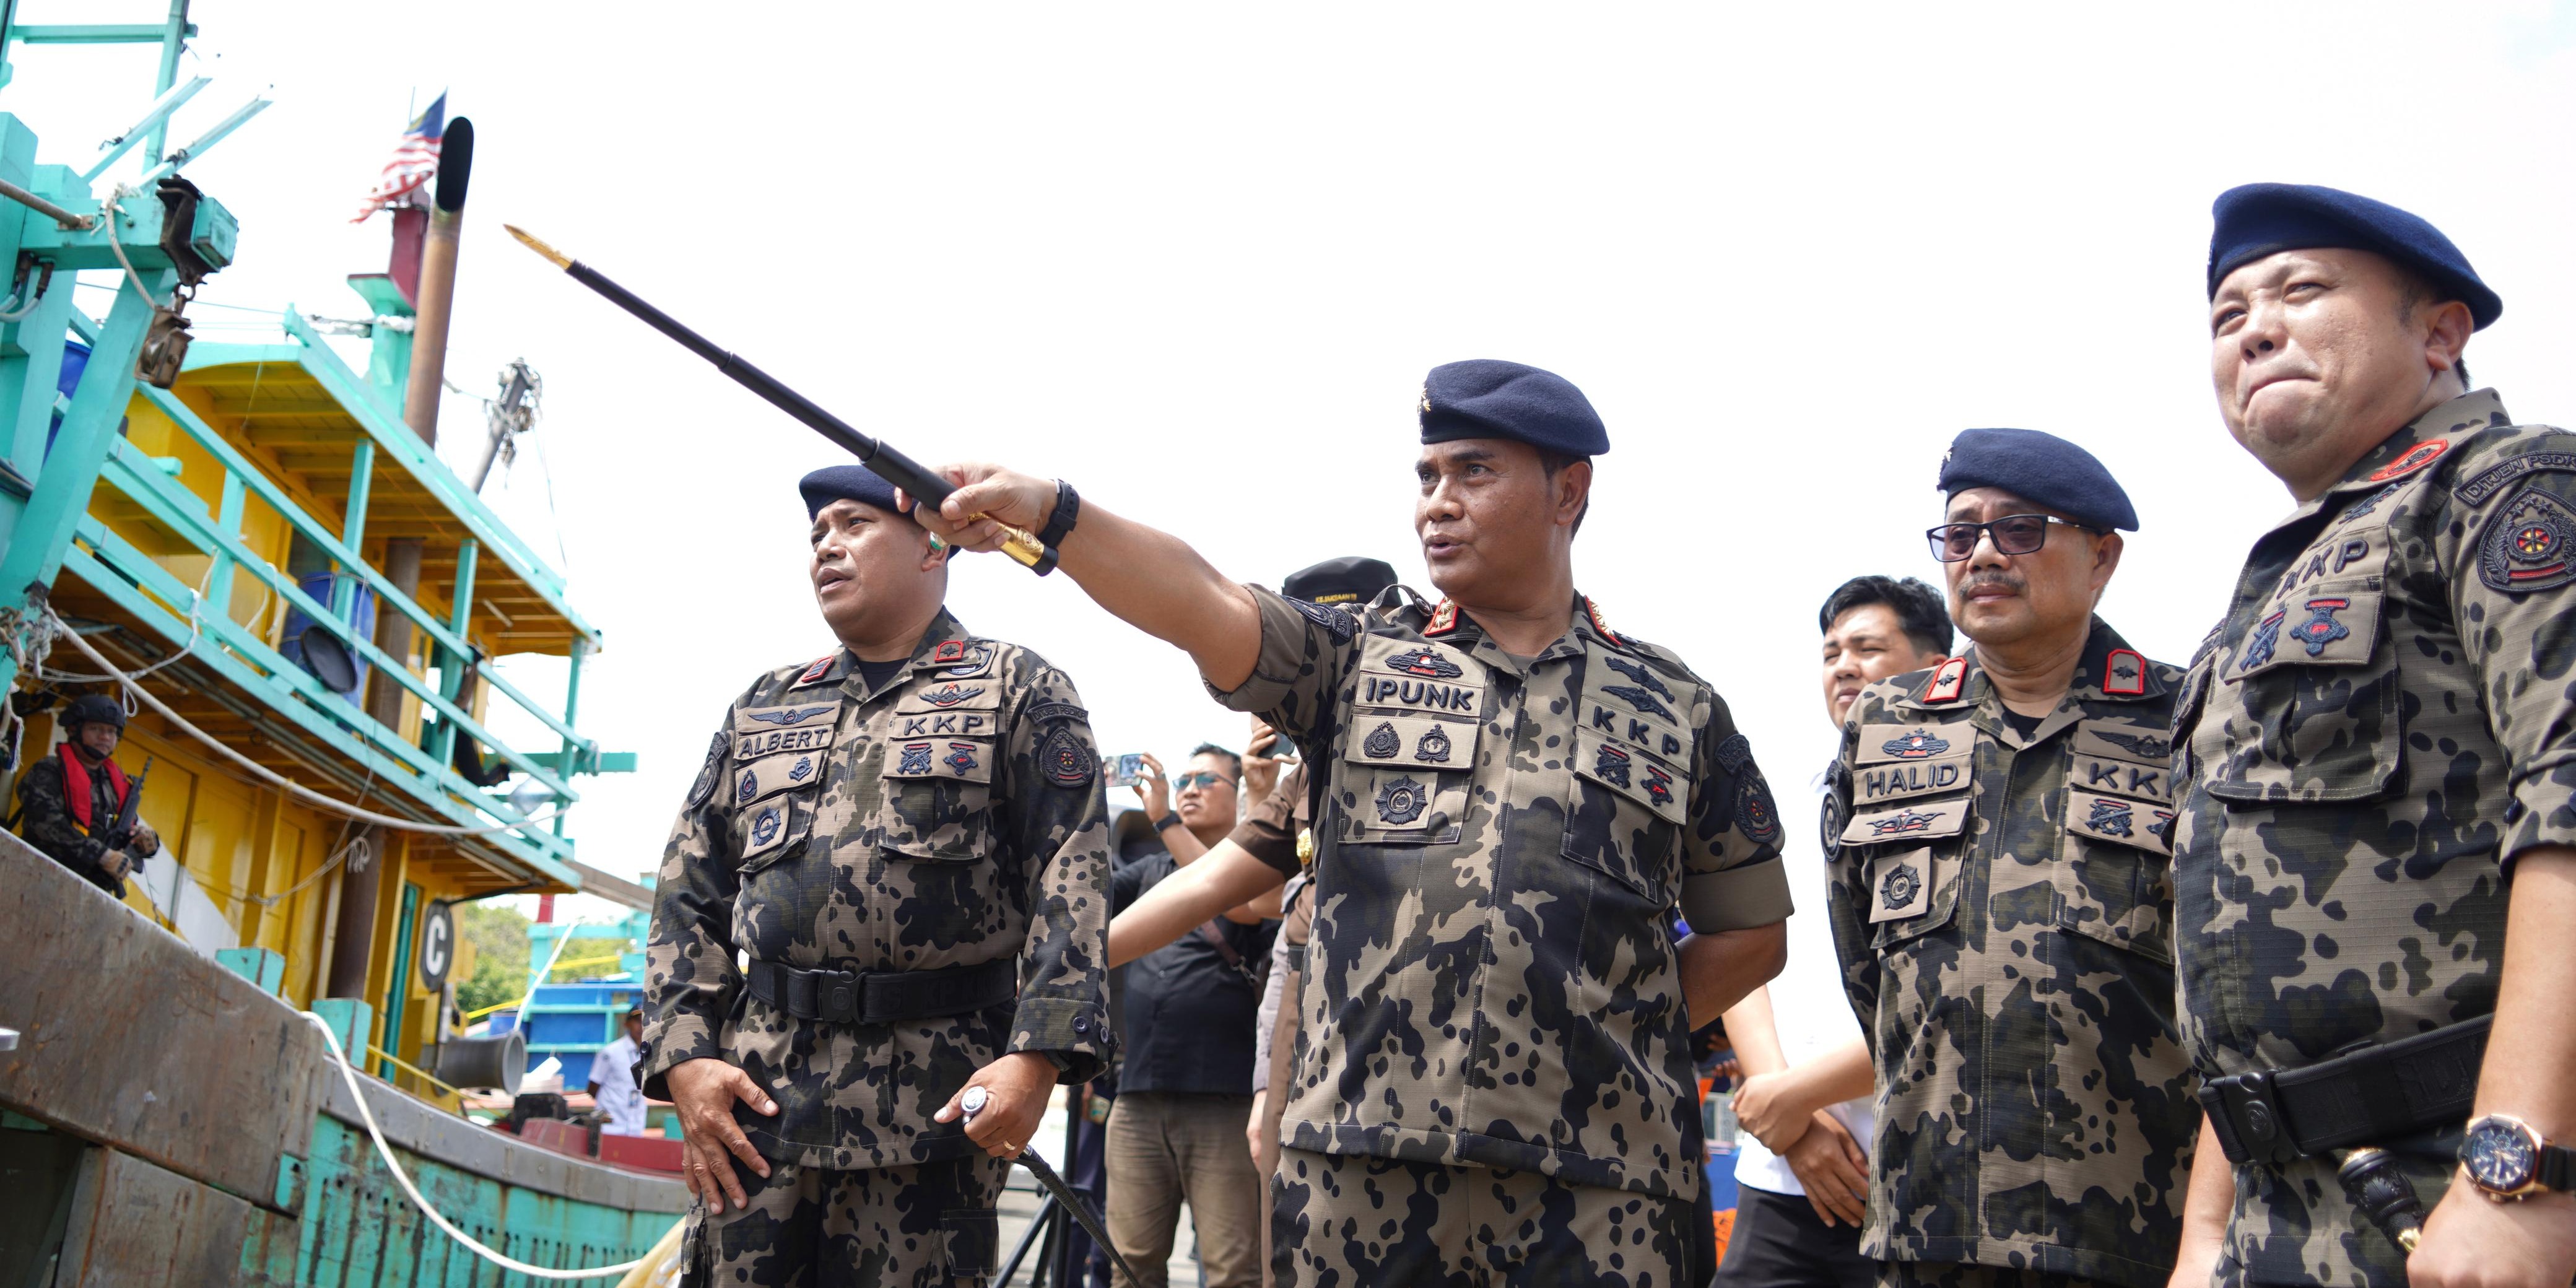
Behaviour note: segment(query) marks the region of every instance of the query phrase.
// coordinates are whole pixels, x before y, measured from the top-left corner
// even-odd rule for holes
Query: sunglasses
[[[1943,562],[1963,562],[1973,556],[1982,536],[1990,536],[1998,552],[2007,555],[2031,554],[2042,548],[2051,525],[2065,526],[2096,534],[2100,531],[2090,526],[2040,514],[2010,515],[1985,523],[1960,522],[1938,525],[1926,533],[1933,556]]]
[[[1194,787],[1211,787],[1219,783],[1232,784],[1233,779],[1211,772],[1202,771],[1182,774],[1174,780],[1176,790],[1188,790]]]

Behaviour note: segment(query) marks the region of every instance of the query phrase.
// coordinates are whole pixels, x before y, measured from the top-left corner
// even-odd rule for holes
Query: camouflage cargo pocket
[[[763,799],[734,813],[731,825],[738,857],[737,875],[747,877],[801,853],[814,821],[813,792],[798,792]]]
[[[947,1274],[965,1283],[982,1284],[995,1275],[999,1267],[999,1243],[998,1212],[992,1208],[951,1209],[941,1216],[939,1234]]]
[[[2232,803],[2353,802],[2382,798],[2398,785],[2404,757],[2402,697],[2392,641],[2378,640],[2379,593],[2330,587],[2308,587],[2279,601],[2216,666],[2218,681],[2245,686],[2225,728],[2227,763],[2206,777],[2209,795]]]
[[[887,745],[881,804],[872,821],[882,850],[894,858],[965,862],[987,858],[994,844],[990,824],[992,762],[996,750],[993,739],[944,736],[924,739],[896,739]]]
[[[1885,951],[1948,925],[1955,916],[1960,892],[1961,854],[1967,842],[1963,837],[1935,845],[1867,847],[1860,860],[1865,863],[1871,940],[1874,950]]]
[[[1575,778],[1561,850],[1568,860],[1606,875],[1662,909],[1673,901],[1678,828],[1684,805],[1682,794],[1686,780],[1680,771],[1640,747],[1578,727],[1575,742]]]
[[[2069,780],[2060,809],[2065,840],[2051,874],[2061,928],[2167,963],[2171,963],[2171,835],[2177,786],[2171,775],[2171,742],[2165,730],[2124,720],[2083,721],[2069,740]]]
[[[1471,719],[1446,718],[1389,708],[1355,709],[1348,724],[1335,789],[1340,797],[1344,822],[1341,840],[1349,844],[1452,844],[1460,839],[1468,803],[1468,784],[1482,725]]]

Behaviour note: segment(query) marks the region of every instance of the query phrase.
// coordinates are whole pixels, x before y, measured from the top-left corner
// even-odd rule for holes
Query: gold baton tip
[[[568,270],[573,262],[571,258],[557,251],[547,243],[515,225],[504,223],[505,230],[517,240],[558,268]]]

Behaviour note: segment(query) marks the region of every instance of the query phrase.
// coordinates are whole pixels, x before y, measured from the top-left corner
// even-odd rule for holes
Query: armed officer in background
[[[996,1198],[1056,1085],[1092,1078],[1108,1055],[1104,994],[1109,829],[1087,717],[1069,679],[1026,648],[972,635],[944,608],[947,549],[896,506],[893,487],[865,468],[844,465],[805,476],[816,601],[842,648],[759,678],[730,705],[681,814],[661,866],[648,959],[649,1027],[639,1071],[646,1095],[675,1102],[685,1132],[686,1179],[700,1202],[690,1264],[712,1283],[979,1285],[997,1268]],[[953,1101],[969,1085],[988,1089],[988,1108],[961,1126]]]
[[[1831,793],[1843,819],[1829,903],[1849,993],[1876,1060],[1877,1126],[1862,1254],[1883,1260],[1889,1285],[2054,1285],[2087,1281],[2160,1288],[2172,1269],[2196,1120],[2188,1067],[2175,1035],[2168,844],[2172,816],[2168,724],[2183,672],[2145,659],[2094,612],[2138,519],[2122,488],[2088,451],[2029,429],[1970,429],[1958,435],[1939,472],[1948,520],[1928,533],[1947,576],[1951,618],[1974,647],[1935,668],[1871,685],[1849,711]]]
[[[106,893],[123,898],[126,877],[161,849],[157,833],[137,817],[127,838],[109,835],[134,788],[114,758],[127,718],[120,704],[110,696],[91,693],[70,702],[59,721],[67,734],[55,753],[30,765],[18,784],[21,837]]]
[[[2414,214],[2331,188],[2256,183],[2220,196],[2207,268],[2215,391],[2229,432],[2288,488],[2298,507],[2254,543],[2224,618],[2201,644],[2176,721],[2185,794],[2175,840],[2183,1035],[2205,1086],[2206,1118],[2177,1285],[2240,1284],[2565,1286],[2576,1270],[2576,963],[2576,710],[2567,676],[2576,654],[2576,434],[2513,422],[2493,390],[2470,391],[2461,354],[2502,305],[2448,238]],[[2339,1150],[2377,1146],[2356,1175],[2381,1167],[2434,1210],[2411,1257],[2338,1185]]]
[[[1069,486],[977,464],[948,471],[961,485],[930,525],[978,550],[999,545],[994,520],[1043,530],[1067,573],[1110,612],[1188,651],[1214,694],[1232,708],[1264,714],[1330,775],[1315,826],[1317,890],[1303,1025],[1273,1200],[1274,1271],[1279,1285],[1575,1283],[1664,1287],[1686,1281],[1703,1178],[1689,1033],[1779,969],[1789,906],[1773,800],[1723,701],[1670,652],[1616,633],[1574,585],[1571,550],[1607,433],[1583,394],[1558,376],[1513,362],[1469,361],[1434,368],[1421,391],[1416,527],[1441,605],[1390,589],[1364,617],[1228,581],[1180,540],[1080,502]],[[1697,934],[1676,944],[1668,928],[1677,901]]]

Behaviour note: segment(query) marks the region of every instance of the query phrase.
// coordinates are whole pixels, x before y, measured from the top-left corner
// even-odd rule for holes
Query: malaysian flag
[[[426,184],[437,172],[444,126],[445,91],[418,115],[405,131],[352,222],[363,222],[379,210],[412,203],[405,199]]]

